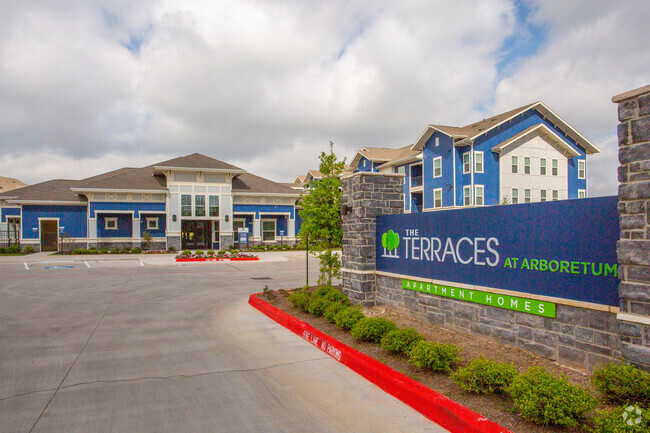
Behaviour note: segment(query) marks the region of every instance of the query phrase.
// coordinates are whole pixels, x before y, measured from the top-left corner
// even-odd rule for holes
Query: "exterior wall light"
[[[175,222],[177,221],[177,217],[176,214],[173,214],[172,217],[172,221]]]
[[[229,215],[225,215],[225,221],[228,222],[229,222]]]

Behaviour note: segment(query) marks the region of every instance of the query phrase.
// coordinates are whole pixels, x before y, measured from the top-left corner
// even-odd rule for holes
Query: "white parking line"
[[[29,270],[30,269],[26,262],[24,262],[24,265],[27,270]]]
[[[144,265],[141,258],[139,258],[140,266],[144,267]]]
[[[82,262],[89,268],[91,268],[91,267],[88,263],[87,261]]]

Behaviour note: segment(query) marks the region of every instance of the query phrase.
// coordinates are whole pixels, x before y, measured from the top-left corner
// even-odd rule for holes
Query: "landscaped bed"
[[[221,250],[215,253],[212,249],[206,253],[201,250],[198,250],[193,253],[189,250],[185,250],[176,256],[176,262],[194,262],[217,261],[253,261],[258,260],[257,256],[251,254],[241,253],[235,249],[228,252],[224,250]]]
[[[334,303],[347,303],[343,299],[323,288],[314,296],[316,288],[309,288],[303,296],[284,291],[276,292],[265,291],[260,298],[357,350],[383,363],[516,433],[557,432],[596,432],[646,432],[650,423],[650,375],[629,367],[608,367],[595,373],[596,381],[592,382],[592,375],[563,366],[555,362],[510,346],[503,345],[491,339],[430,324],[412,317],[408,311],[397,311],[377,307],[362,310],[362,315],[373,319],[352,327],[352,331],[342,329],[346,314],[351,317],[349,308],[338,307],[327,310]],[[548,390],[550,398],[557,396],[571,396],[563,401],[554,403],[564,411],[563,415],[554,414],[552,405],[536,399],[529,391],[537,389]],[[411,347],[410,355],[389,353],[383,346],[396,350],[406,350],[400,346],[405,340],[415,344],[416,350]],[[480,394],[464,391],[459,382],[467,389],[496,391],[507,389],[507,391]],[[600,411],[610,409],[609,417],[598,417]],[[632,388],[636,389],[635,398],[625,394]],[[527,419],[538,419],[538,424],[526,419],[521,412],[527,412]],[[563,427],[554,425],[552,419],[567,425]],[[394,330],[385,340],[380,339],[390,330]],[[570,411],[585,411],[582,416]],[[339,325],[330,322],[341,319]],[[566,382],[560,381],[559,377],[566,377]],[[381,344],[364,340],[381,341]],[[630,414],[624,419],[624,411]]]

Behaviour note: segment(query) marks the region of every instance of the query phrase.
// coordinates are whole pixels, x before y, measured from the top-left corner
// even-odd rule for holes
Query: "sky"
[[[589,196],[614,195],[617,190],[617,106],[611,102],[612,96],[650,83],[650,2],[595,0],[480,0],[408,0],[394,1],[372,0],[179,1],[157,0],[0,0],[0,176],[14,177],[31,184],[55,178],[80,179],[122,167],[140,167],[196,151],[279,182],[292,182],[296,176],[318,167],[318,155],[334,142],[336,155],[349,161],[361,147],[401,147],[415,142],[429,123],[462,126],[535,101],[543,102],[602,151],[589,159]]]

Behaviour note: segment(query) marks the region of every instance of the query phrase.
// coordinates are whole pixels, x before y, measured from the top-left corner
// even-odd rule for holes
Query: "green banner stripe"
[[[555,318],[556,312],[556,304],[549,302],[485,292],[472,289],[467,289],[431,283],[402,279],[402,288],[454,299],[522,312],[547,317]]]

